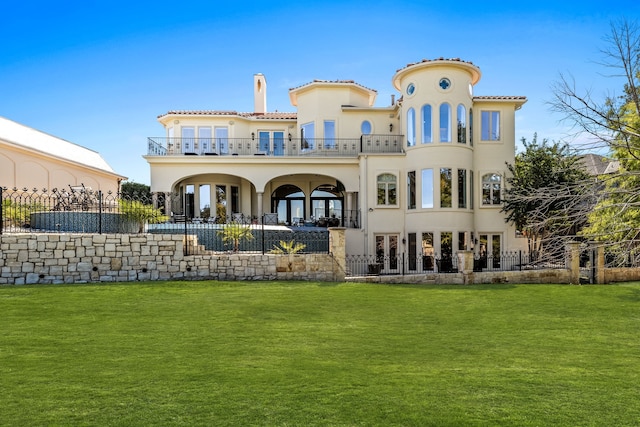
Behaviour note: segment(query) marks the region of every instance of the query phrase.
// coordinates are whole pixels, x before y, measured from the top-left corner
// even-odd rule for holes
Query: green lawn
[[[172,282],[135,284],[1,287],[0,294],[0,425],[196,425],[219,426],[229,425],[484,426],[619,426],[640,424],[640,284],[597,286],[540,285],[420,286],[273,282]]]

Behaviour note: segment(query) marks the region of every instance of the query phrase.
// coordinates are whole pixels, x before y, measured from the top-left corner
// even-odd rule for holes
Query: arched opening
[[[297,225],[306,218],[305,205],[305,194],[300,188],[294,185],[287,184],[279,187],[272,193],[271,200],[272,211],[278,214],[278,223],[289,225],[293,224]]]
[[[344,203],[344,196],[341,190],[336,185],[324,184],[315,188],[311,194],[310,199],[313,218],[321,225],[336,226],[340,226],[343,222],[344,211],[343,207]]]

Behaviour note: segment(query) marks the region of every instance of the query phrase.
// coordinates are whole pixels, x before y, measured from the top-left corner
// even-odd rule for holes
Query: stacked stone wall
[[[184,236],[167,234],[12,234],[0,236],[0,284],[8,285],[146,281],[201,279],[226,280],[289,280],[340,281],[344,279],[344,270],[332,254],[281,255],[240,253],[232,254],[209,253],[200,255],[184,255]]]

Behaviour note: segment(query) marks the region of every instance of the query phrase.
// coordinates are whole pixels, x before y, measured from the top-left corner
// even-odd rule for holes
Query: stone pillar
[[[328,227],[329,235],[329,250],[333,257],[337,266],[337,267],[334,271],[334,281],[344,281],[346,273],[346,252],[345,227]]]
[[[594,260],[596,268],[596,276],[593,281],[597,284],[602,284],[606,283],[605,272],[605,265],[604,246],[598,245],[595,250],[595,260]]]
[[[164,200],[165,206],[165,213],[167,216],[171,215],[172,211],[172,193],[168,192],[166,193],[165,194],[165,202]]]
[[[570,270],[570,284],[580,284],[580,242],[569,242],[566,246],[566,255],[565,264],[566,268]]]
[[[470,250],[463,250],[457,252],[458,262],[458,271],[463,274],[463,280],[464,284],[473,284],[474,280],[473,276],[474,258],[474,252]]]

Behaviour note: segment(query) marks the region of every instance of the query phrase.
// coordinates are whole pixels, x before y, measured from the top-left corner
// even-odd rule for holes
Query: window
[[[434,270],[434,257],[435,253],[434,248],[434,236],[432,232],[423,232],[421,244],[422,248],[423,270]]]
[[[439,120],[440,128],[440,142],[451,142],[451,131],[450,127],[451,117],[451,108],[449,104],[444,103],[440,105],[440,116]]]
[[[481,111],[481,139],[484,141],[496,141],[500,139],[500,112],[496,111]]]
[[[408,233],[408,264],[409,270],[414,271],[417,269],[417,233]]]
[[[335,121],[331,120],[324,120],[324,142],[325,148],[335,148]]]
[[[470,179],[469,183],[470,189],[470,197],[469,195],[470,201],[470,208],[474,210],[474,198],[475,194],[474,187],[474,173],[471,169],[471,171],[469,171],[470,175],[469,177]]]
[[[407,113],[407,147],[411,147],[415,145],[415,110],[412,108],[410,108]]]
[[[200,148],[200,152],[204,154],[205,153],[210,153],[212,149],[212,131],[211,127],[198,127],[198,136]]]
[[[416,209],[416,175],[415,171],[409,171],[407,178],[407,184],[408,204],[407,209]]]
[[[377,205],[397,205],[397,195],[396,176],[392,174],[382,174],[377,177]]]
[[[466,169],[458,169],[458,208],[463,209],[467,208],[467,196],[466,173]]]
[[[469,115],[469,136],[470,146],[473,146],[473,113],[472,108],[470,108]]]
[[[432,110],[431,105],[427,104],[422,107],[421,111],[422,115],[422,135],[421,142],[424,144],[432,142]]]
[[[314,149],[315,128],[314,123],[310,122],[302,125],[301,128],[301,136],[302,144],[301,149]]]
[[[501,202],[501,176],[497,174],[485,174],[482,178],[482,205],[499,205]]]
[[[371,134],[372,130],[372,126],[370,122],[366,120],[362,122],[361,127],[361,133],[365,135],[367,135]]]
[[[458,143],[466,144],[466,128],[467,130],[466,121],[466,110],[463,104],[459,104],[457,108],[457,139]]]
[[[452,207],[452,170],[449,168],[440,168],[440,208],[448,208]]]
[[[229,145],[228,142],[228,127],[215,127],[214,131],[215,143],[215,151],[221,154],[227,154]]]
[[[422,208],[433,208],[433,169],[423,169],[422,172],[422,205],[421,203]]]
[[[182,153],[195,153],[195,127],[181,127],[182,149]]]

